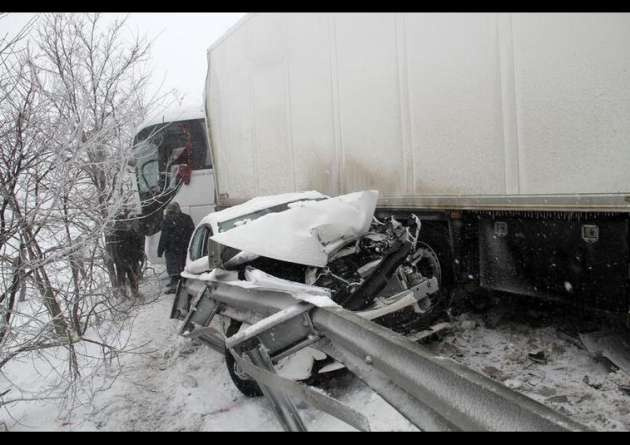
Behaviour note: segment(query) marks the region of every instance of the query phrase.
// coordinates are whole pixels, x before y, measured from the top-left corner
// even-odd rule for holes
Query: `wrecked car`
[[[421,220],[414,215],[404,222],[391,217],[379,221],[374,215],[378,191],[365,191],[330,197],[314,191],[254,198],[243,204],[207,215],[196,228],[189,245],[187,261],[170,316],[183,321],[180,333],[185,336],[197,337],[224,353],[229,372],[235,384],[247,396],[262,395],[255,382],[240,371],[229,351],[225,349],[224,340],[258,319],[253,314],[212,303],[212,284],[221,283],[236,288],[277,290],[319,306],[340,306],[370,320],[404,334],[413,332],[433,322],[440,313],[445,299],[440,289],[441,272],[437,254],[421,240]],[[322,374],[344,367],[316,349],[307,347],[290,356],[283,349],[272,351],[277,373],[297,380],[305,380],[316,374]]]

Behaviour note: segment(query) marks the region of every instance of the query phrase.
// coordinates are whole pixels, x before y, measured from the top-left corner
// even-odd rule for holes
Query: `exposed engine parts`
[[[241,267],[252,265],[270,274],[287,279],[330,289],[332,299],[344,308],[355,311],[361,311],[378,304],[377,298],[386,304],[388,297],[406,289],[412,289],[425,280],[435,277],[440,281],[440,264],[437,256],[431,247],[419,240],[421,225],[420,219],[413,214],[408,221],[402,222],[391,216],[381,220],[374,218],[368,233],[349,242],[330,255],[330,260],[326,267],[315,267],[301,266],[260,257],[249,263],[242,264]],[[431,298],[436,299],[437,295],[423,295],[414,306],[413,311],[416,318],[420,318],[433,307]]]

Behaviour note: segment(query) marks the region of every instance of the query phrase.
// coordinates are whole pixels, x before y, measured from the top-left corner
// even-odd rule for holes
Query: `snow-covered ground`
[[[160,283],[154,278],[144,282],[143,290],[148,300],[155,298],[154,302],[136,308],[137,315],[131,335],[132,343],[138,345],[151,341],[145,348],[153,352],[125,355],[122,359],[122,373],[108,390],[99,392],[91,403],[75,410],[71,416],[64,415],[55,401],[48,401],[12,404],[9,412],[0,410],[0,421],[10,430],[47,430],[234,431],[263,430],[280,431],[280,427],[264,398],[251,399],[243,396],[231,382],[222,355],[201,344],[196,344],[177,335],[178,322],[169,319],[173,295],[159,295]],[[458,317],[453,332],[427,346],[438,353],[449,357],[502,382],[506,385],[569,416],[595,430],[630,430],[630,395],[623,392],[618,385],[630,385],[630,378],[621,371],[612,372],[603,364],[594,360],[585,350],[560,337],[555,327],[535,327],[517,320],[508,320],[490,329],[481,315],[465,314]],[[413,426],[370,389],[351,375],[346,374],[320,388],[332,396],[363,413],[368,418],[372,430],[416,430]],[[308,430],[353,430],[350,426],[308,406],[297,404]],[[548,363],[542,364],[531,360],[527,354],[543,351]],[[31,366],[27,361],[19,366]]]
[[[438,342],[428,346],[435,352],[453,359],[504,384],[509,387],[570,417],[591,429],[607,431],[630,431],[630,395],[618,387],[630,385],[630,377],[621,370],[611,371],[606,364],[596,360],[584,349],[559,332],[557,325],[534,327],[522,320],[509,319],[490,329],[481,315],[467,313],[458,317],[455,330]],[[547,364],[531,360],[528,355],[542,352]]]
[[[0,411],[0,423],[4,423],[9,430],[105,430],[176,431],[239,431],[262,430],[278,431],[282,430],[264,398],[245,398],[232,384],[222,355],[201,344],[195,344],[177,335],[178,322],[169,319],[173,295],[162,295],[155,302],[139,307],[132,334],[132,342],[138,345],[151,341],[145,348],[155,350],[151,353],[126,355],[122,359],[122,372],[109,390],[97,394],[91,405],[79,408],[70,417],[63,415],[55,401],[30,402],[10,405],[10,414],[6,411]],[[324,390],[341,401],[359,410],[368,418],[372,430],[412,430],[416,429],[381,398],[353,376],[347,375],[327,384]],[[330,416],[305,405],[297,405],[308,430],[352,430],[353,428]],[[144,283],[143,290],[148,299],[159,294],[159,283],[154,279]],[[28,361],[20,366],[30,366]]]

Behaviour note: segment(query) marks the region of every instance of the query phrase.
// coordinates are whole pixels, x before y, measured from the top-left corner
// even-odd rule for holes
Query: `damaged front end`
[[[404,224],[391,217],[381,222],[374,217],[378,191],[364,191],[326,199],[297,201],[284,211],[270,213],[254,220],[244,215],[242,222],[230,230],[216,234],[211,240],[231,249],[232,256],[223,258],[219,268],[242,271],[247,267],[261,270],[272,276],[299,283],[329,289],[333,301],[346,309],[363,313],[390,327],[403,331],[412,329],[415,321],[421,322],[433,308],[439,288],[440,266],[436,256],[429,247],[418,241],[422,222],[415,216]],[[405,310],[405,315],[384,317]]]
[[[307,199],[294,199],[290,202],[280,204],[272,199],[266,209],[246,204],[240,209],[231,207],[223,216],[221,211],[212,214],[215,230],[209,248],[215,261],[212,271],[199,274],[183,273],[184,285],[180,286],[173,308],[172,318],[183,319],[182,335],[193,336],[194,331],[203,336],[211,319],[217,314],[226,318],[221,334],[226,338],[238,332],[241,324],[250,325],[261,320],[254,309],[224,307],[210,302],[213,284],[235,288],[279,291],[316,306],[339,306],[403,334],[427,327],[439,314],[440,303],[443,299],[440,289],[441,271],[437,255],[430,247],[420,241],[421,221],[414,215],[407,221],[399,221],[392,217],[380,221],[374,215],[378,192],[364,191],[332,198],[310,192]],[[267,339],[265,344],[275,364],[286,363],[286,358],[309,345],[285,344],[279,339]],[[307,365],[292,378],[306,378],[312,371],[312,361],[306,360]],[[311,350],[314,360],[326,359],[318,356],[317,351]],[[297,324],[294,329],[304,329]]]

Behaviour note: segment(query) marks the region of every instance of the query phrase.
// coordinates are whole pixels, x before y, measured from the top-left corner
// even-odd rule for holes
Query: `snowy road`
[[[58,415],[58,409],[54,402],[42,403],[38,406],[22,404],[12,406],[11,413],[15,419],[0,411],[0,422],[4,422],[10,430],[90,430],[117,431],[122,430],[155,431],[276,431],[282,430],[264,398],[247,399],[232,384],[222,355],[203,345],[194,345],[188,340],[177,335],[178,322],[168,319],[174,295],[161,295],[157,301],[141,307],[134,325],[132,340],[135,344],[152,343],[147,347],[157,351],[142,355],[128,355],[123,358],[123,373],[108,391],[97,394],[91,409],[81,407],[69,419]],[[326,390],[339,400],[356,408],[368,417],[372,430],[417,430],[376,394],[350,374],[328,386]],[[297,405],[309,430],[353,430],[349,426],[328,415],[303,405]],[[145,295],[155,295],[158,288],[156,280],[143,285]]]
[[[174,295],[162,295],[155,301],[139,308],[131,339],[136,345],[151,341],[147,348],[154,351],[147,354],[123,356],[122,373],[109,390],[97,394],[91,407],[81,407],[70,416],[60,416],[55,402],[13,405],[10,416],[5,412],[0,412],[0,422],[4,422],[10,430],[110,430],[171,431],[241,431],[260,430],[277,431],[281,429],[264,398],[250,399],[241,395],[231,382],[222,355],[201,344],[195,344],[177,335],[178,322],[168,319]],[[429,347],[438,353],[452,358],[534,399],[551,407],[596,430],[630,430],[630,396],[618,387],[630,384],[630,378],[621,371],[612,372],[569,341],[561,339],[554,327],[535,328],[516,321],[507,321],[494,328],[488,328],[480,315],[465,314],[460,316],[454,331]],[[325,392],[365,414],[373,430],[416,430],[413,426],[366,386],[351,375],[345,375],[326,385]],[[309,430],[352,430],[349,426],[325,414],[304,405],[297,405]],[[144,283],[145,295],[157,295],[158,284],[156,279]],[[537,363],[528,358],[528,353],[544,351],[548,363]]]
[[[97,403],[99,412],[90,420],[94,428],[106,430],[169,430],[189,431],[282,430],[264,398],[249,399],[241,395],[231,382],[222,355],[203,345],[194,345],[188,340],[177,336],[176,331],[178,323],[168,319],[173,296],[166,295],[154,304],[146,308],[136,322],[136,328],[146,336],[155,335],[155,346],[161,351],[145,356],[139,356],[128,364],[125,377],[112,389],[113,393]],[[366,407],[372,429],[412,430],[416,429],[368,388],[350,376],[346,382],[350,386],[335,391],[342,401],[356,407]],[[309,430],[346,430],[351,428],[329,416],[302,405],[300,410]]]
[[[557,329],[557,325],[534,327],[520,320],[507,320],[494,328],[488,328],[481,315],[463,314],[457,324],[457,329],[430,347],[435,352],[455,360],[510,387],[515,390],[568,416],[591,429],[603,431],[630,431],[630,395],[618,387],[630,385],[630,377],[621,370],[612,371],[604,364],[595,360],[586,350],[563,338]],[[531,353],[542,353],[546,360],[535,362],[527,356]]]

